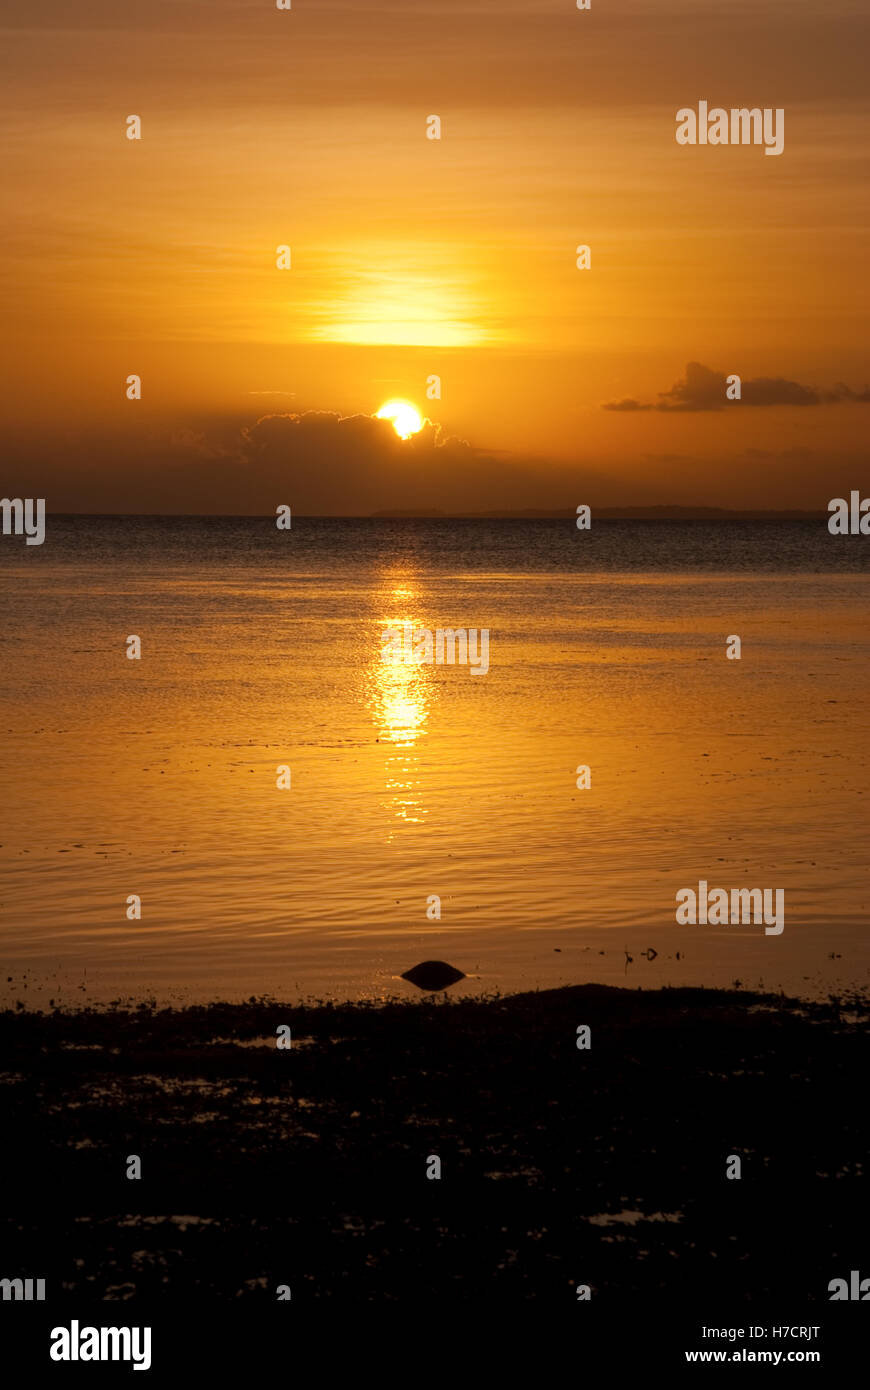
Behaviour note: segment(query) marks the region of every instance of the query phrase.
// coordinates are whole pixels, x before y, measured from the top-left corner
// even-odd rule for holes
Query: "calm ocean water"
[[[597,522],[584,534],[569,521],[295,521],[287,533],[267,519],[50,517],[42,548],[3,538],[2,717],[5,781],[0,839],[0,960],[4,1001],[81,1003],[150,996],[177,1001],[262,994],[377,998],[414,992],[398,975],[422,958],[446,958],[471,976],[458,991],[528,988],[596,980],[617,984],[743,984],[814,994],[870,981],[867,935],[868,568],[866,539],[831,537],[821,523]],[[712,886],[785,889],[785,932],[767,938],[761,926],[676,926],[675,893],[703,879]],[[380,650],[384,627],[488,627],[491,668],[385,665]],[[142,637],[142,660],[126,660],[127,635]],[[742,660],[726,660],[726,637],[741,635]],[[142,921],[126,920],[129,894],[142,897]],[[291,789],[276,789],[277,767],[292,768]],[[591,767],[591,788],[576,788],[577,765]],[[441,897],[441,920],[426,918],[429,896]]]

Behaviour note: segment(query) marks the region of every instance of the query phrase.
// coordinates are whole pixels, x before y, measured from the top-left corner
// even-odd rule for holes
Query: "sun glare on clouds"
[[[418,432],[422,427],[423,420],[415,407],[406,401],[398,400],[391,400],[382,405],[376,414],[376,418],[390,420],[398,436],[403,440]]]

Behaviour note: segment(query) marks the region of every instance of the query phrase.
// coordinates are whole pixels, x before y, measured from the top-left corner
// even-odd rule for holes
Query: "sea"
[[[48,516],[44,545],[0,537],[0,691],[4,789],[0,817],[0,989],[7,1008],[77,1008],[133,1001],[175,1005],[256,997],[380,1001],[418,996],[403,974],[422,960],[445,960],[464,974],[450,995],[507,993],[587,983],[634,987],[723,986],[840,998],[869,985],[867,808],[870,567],[867,538],[830,536],[825,521],[603,521],[580,532],[572,520],[336,519],[296,517],[280,532],[274,518]],[[713,888],[784,890],[784,930],[770,935],[761,922],[679,924],[676,894],[703,882]],[[384,633],[472,629],[489,632],[489,667],[385,658]]]

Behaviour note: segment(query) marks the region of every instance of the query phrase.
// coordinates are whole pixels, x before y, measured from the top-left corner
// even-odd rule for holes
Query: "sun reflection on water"
[[[379,741],[387,747],[384,770],[386,798],[384,804],[391,817],[410,824],[421,824],[427,814],[420,797],[420,763],[418,744],[425,734],[433,696],[433,687],[429,668],[420,664],[391,663],[384,654],[381,637],[387,628],[402,628],[406,622],[422,627],[421,620],[404,611],[382,618],[373,630],[373,655],[366,672],[367,703],[378,731]],[[389,599],[403,604],[415,596],[407,587],[390,591]]]
[[[379,664],[374,714],[380,730],[379,737],[400,748],[413,747],[419,738],[425,734],[425,726],[429,705],[426,681],[420,666],[402,665],[390,665],[379,656]]]

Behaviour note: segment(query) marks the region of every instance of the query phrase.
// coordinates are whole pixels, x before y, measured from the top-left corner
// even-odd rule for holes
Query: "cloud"
[[[440,426],[426,419],[421,430],[407,440],[400,440],[389,420],[363,414],[346,416],[322,410],[299,413],[269,413],[241,431],[243,461],[260,480],[269,479],[303,491],[314,499],[327,481],[330,495],[353,493],[361,502],[366,491],[371,493],[373,506],[384,492],[414,477],[423,478],[430,493],[444,471],[471,460],[476,452],[463,440],[443,435]]]
[[[181,427],[170,432],[168,442],[169,449],[184,452],[190,452],[201,458],[214,460],[233,457],[233,451],[213,440],[209,439],[204,431],[200,431],[185,427]]]
[[[252,415],[236,411],[218,416],[200,413],[174,422],[142,419],[137,429],[126,423],[91,434],[81,455],[71,455],[61,434],[12,430],[6,439],[11,459],[6,466],[10,495],[47,496],[50,512],[209,514],[274,516],[278,505],[291,505],[294,515],[361,516],[384,512],[431,511],[446,514],[557,508],[572,512],[578,501],[635,501],[634,497],[600,460],[581,459],[568,466],[542,456],[479,448],[427,419],[419,433],[403,442],[386,419],[328,411]]]
[[[663,505],[819,508],[831,496],[870,488],[870,465],[864,451],[842,449],[831,439],[818,452],[795,446],[774,454],[753,449],[735,455],[715,431],[709,449],[683,454],[668,452],[639,456],[634,448],[620,458],[580,452],[570,461],[481,448],[446,434],[431,422],[407,441],[400,441],[389,422],[368,416],[316,411],[255,416],[235,410],[218,416],[201,413],[176,420],[123,419],[90,434],[75,453],[69,448],[65,422],[56,430],[11,428],[7,436],[6,476],[10,495],[46,497],[49,512],[254,515],[274,518],[278,505],[291,505],[294,515],[363,516],[384,512],[503,513],[556,509],[571,517],[578,502],[600,507]],[[515,533],[518,547],[527,544],[521,528]]]
[[[834,389],[838,394],[836,399],[861,403],[870,403],[870,387],[865,386],[862,392],[856,392],[842,383],[838,383]]]
[[[299,413],[270,413],[241,430],[241,465],[262,501],[290,503],[299,512],[359,514],[391,506],[406,508],[439,506],[446,497],[460,497],[487,475],[496,483],[498,464],[458,437],[445,435],[440,426],[427,419],[418,433],[402,441],[388,420],[362,414],[345,416],[325,410]]]
[[[608,411],[627,413],[649,411],[655,408],[652,404],[643,404],[632,398],[626,398],[617,402],[606,403],[603,408]]]
[[[667,413],[684,413],[721,410],[731,405],[726,395],[728,384],[726,374],[709,368],[698,362],[691,362],[687,364],[684,378],[676,382],[668,391],[660,392],[658,403],[642,403],[633,398],[603,404],[603,409],[618,412],[656,411]],[[823,391],[780,377],[758,377],[741,381],[741,405],[758,407],[791,406],[805,407],[845,402],[870,403],[870,386],[858,392],[839,382],[833,390]]]

